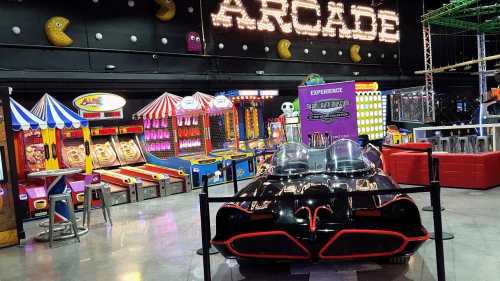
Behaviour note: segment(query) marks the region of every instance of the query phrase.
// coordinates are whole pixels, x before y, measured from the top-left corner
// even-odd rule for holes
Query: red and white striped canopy
[[[201,106],[202,110],[206,112],[209,110],[211,101],[214,99],[214,96],[213,96],[199,92],[197,92],[192,96]]]
[[[139,119],[162,119],[176,114],[176,107],[178,103],[183,99],[176,95],[166,92],[151,103],[146,106],[134,114],[134,118]]]

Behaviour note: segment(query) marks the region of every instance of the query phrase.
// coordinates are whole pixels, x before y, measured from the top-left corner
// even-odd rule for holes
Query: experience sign
[[[319,4],[318,0],[259,0],[245,1],[246,7],[241,0],[220,0],[219,4],[211,15],[212,26],[220,28],[235,28],[259,32],[279,32],[283,34],[292,34],[315,37],[336,38],[366,41],[376,41],[391,43],[396,43],[400,41],[399,22],[399,15],[394,10],[380,9],[376,10],[372,7],[367,5],[345,5],[340,1],[329,1],[323,6]],[[252,17],[248,11],[256,8],[250,7],[248,3],[255,3],[259,10],[257,16]]]

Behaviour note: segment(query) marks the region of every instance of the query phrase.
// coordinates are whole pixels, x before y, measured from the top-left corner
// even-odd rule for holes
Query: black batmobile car
[[[409,258],[429,237],[426,229],[422,226],[419,211],[412,198],[405,194],[356,197],[348,197],[322,198],[321,195],[336,191],[364,191],[384,189],[399,189],[398,184],[380,170],[380,152],[374,147],[368,146],[365,150],[352,140],[338,140],[326,149],[309,149],[299,143],[290,143],[282,145],[272,158],[272,165],[266,173],[260,176],[239,192],[235,197],[296,195],[305,194],[315,194],[314,199],[287,201],[270,200],[225,204],[218,211],[216,221],[216,235],[211,242],[224,256],[241,260],[256,260],[269,259],[282,261],[301,260],[339,260],[382,259],[396,263],[406,263]]]

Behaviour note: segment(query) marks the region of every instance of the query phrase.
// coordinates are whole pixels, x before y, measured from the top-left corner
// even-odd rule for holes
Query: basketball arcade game
[[[263,116],[263,110],[264,102],[271,99],[279,94],[277,90],[232,90],[224,93],[224,95],[230,98],[237,110],[239,129],[239,145],[242,150],[246,150],[261,149],[265,148],[265,128]]]
[[[223,158],[223,166],[229,166],[233,160],[243,160],[236,163],[237,179],[240,180],[255,176],[255,160],[252,152],[244,152],[239,149],[237,112],[232,103],[226,96],[220,95],[213,97],[206,95],[208,103],[208,112],[209,128],[212,151],[209,153],[213,156]],[[233,176],[231,172],[226,172],[224,176],[226,181],[232,181]]]

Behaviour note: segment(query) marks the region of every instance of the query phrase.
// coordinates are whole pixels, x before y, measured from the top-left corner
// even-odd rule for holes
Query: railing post
[[[200,210],[201,225],[202,245],[203,266],[204,274],[204,281],[211,281],[210,256],[209,257],[210,243],[210,236],[211,238],[210,229],[210,219],[208,198],[208,194],[204,191],[199,194]]]
[[[443,241],[442,220],[441,211],[440,186],[439,181],[432,181],[430,186],[431,188],[431,203],[433,207],[434,236],[435,242],[436,255],[437,269],[437,273],[438,281],[445,281],[445,271],[444,250]]]
[[[232,167],[232,172],[233,184],[234,194],[237,194],[238,192],[238,183],[237,174],[236,161],[234,160],[233,159],[231,163]]]
[[[202,189],[203,193],[206,193],[208,197],[208,177],[207,175],[203,175],[202,178],[203,185]]]

